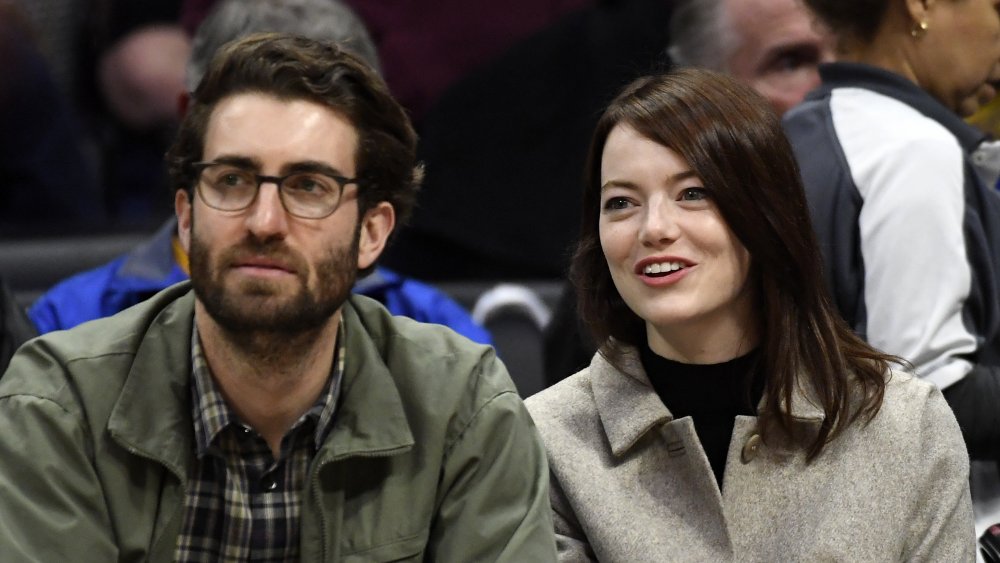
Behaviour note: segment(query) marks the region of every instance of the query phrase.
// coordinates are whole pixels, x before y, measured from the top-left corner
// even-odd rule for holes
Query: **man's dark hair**
[[[391,95],[385,83],[368,65],[333,42],[315,41],[285,34],[266,33],[252,35],[226,45],[212,61],[201,83],[192,95],[189,110],[182,122],[174,143],[166,155],[172,189],[192,191],[197,180],[197,171],[193,165],[203,159],[204,139],[211,114],[221,99],[244,93],[256,93],[273,96],[281,100],[306,100],[325,106],[344,116],[357,130],[359,143],[356,165],[359,188],[359,209],[362,214],[379,202],[387,201],[394,207],[398,224],[404,223],[411,213],[422,176],[420,167],[416,163],[416,135],[407,114]]]

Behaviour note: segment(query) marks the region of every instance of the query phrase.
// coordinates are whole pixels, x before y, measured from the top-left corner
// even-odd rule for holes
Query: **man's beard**
[[[220,327],[233,335],[248,337],[272,334],[287,338],[320,329],[336,312],[349,296],[356,278],[360,231],[358,227],[349,247],[332,248],[315,264],[317,288],[311,290],[308,282],[309,264],[302,255],[286,246],[283,240],[273,239],[261,241],[249,236],[238,244],[223,251],[213,265],[206,244],[192,231],[190,250],[191,286],[207,312]],[[293,294],[283,293],[281,287],[269,280],[239,280],[226,289],[223,277],[230,266],[247,256],[274,258],[293,268],[299,280],[298,290]]]

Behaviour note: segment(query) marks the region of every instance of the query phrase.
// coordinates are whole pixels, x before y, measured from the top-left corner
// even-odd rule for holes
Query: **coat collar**
[[[130,370],[110,417],[108,429],[113,438],[131,452],[160,462],[183,480],[194,453],[194,443],[190,388],[191,370],[190,341],[193,325],[194,298],[189,282],[182,282],[160,293],[148,303],[147,322],[136,336],[139,340]],[[414,443],[398,389],[380,353],[386,337],[371,323],[365,323],[358,311],[357,304],[370,309],[370,300],[356,296],[350,298],[343,308],[347,349],[340,401],[333,430],[316,459],[337,459],[354,455],[389,455],[409,449]]]
[[[638,350],[630,346],[622,346],[621,369],[613,365],[599,353],[595,354],[590,366],[591,382],[597,411],[613,453],[617,457],[624,455],[650,430],[674,419],[653,388],[639,358]],[[807,424],[821,424],[826,416],[815,400],[812,392],[802,389],[800,384],[793,395],[790,413],[793,418]]]

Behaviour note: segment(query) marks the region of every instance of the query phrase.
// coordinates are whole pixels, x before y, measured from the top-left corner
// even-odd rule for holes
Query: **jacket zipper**
[[[323,508],[319,479],[320,472],[328,465],[332,463],[346,460],[355,457],[373,458],[380,457],[389,457],[397,453],[410,448],[412,446],[405,446],[387,449],[361,452],[355,452],[344,454],[338,454],[326,459],[320,461],[313,473],[311,487],[315,503],[319,510],[320,515],[321,535],[322,541],[321,560],[325,562],[328,558],[328,552],[330,543],[329,534],[329,529],[326,522],[326,512]]]

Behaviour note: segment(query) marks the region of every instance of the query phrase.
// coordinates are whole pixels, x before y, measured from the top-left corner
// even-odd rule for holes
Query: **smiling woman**
[[[967,456],[957,424],[938,390],[893,367],[901,362],[870,347],[851,332],[833,309],[824,290],[819,255],[795,161],[776,116],[761,96],[728,76],[688,68],[669,75],[641,78],[624,89],[601,117],[593,138],[583,197],[581,236],[570,274],[578,289],[580,312],[601,348],[586,370],[527,400],[548,449],[552,481],[552,499],[561,558],[567,561],[762,560],[967,560],[974,554]]]
[[[647,337],[650,347],[659,354],[697,363],[708,363],[727,360],[756,346],[757,333],[751,296],[746,286],[749,263],[747,250],[732,233],[699,177],[676,152],[643,136],[627,124],[618,124],[607,137],[602,155],[601,184],[600,240],[614,284],[629,308],[645,321]],[[710,348],[701,344],[708,341],[714,342]]]

